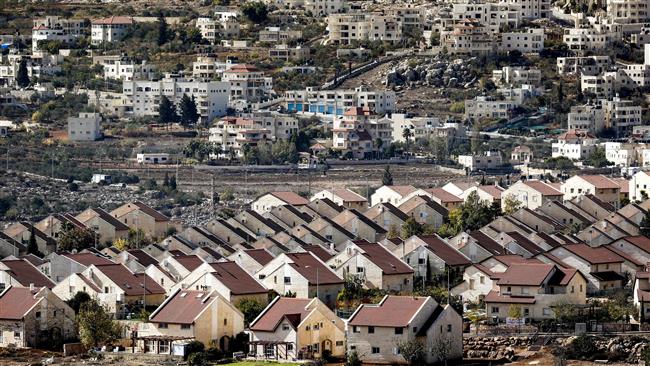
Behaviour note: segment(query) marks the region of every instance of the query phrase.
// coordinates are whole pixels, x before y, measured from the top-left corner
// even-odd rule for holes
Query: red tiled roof
[[[409,274],[415,272],[412,268],[403,262],[380,244],[376,243],[355,243],[364,253],[362,254],[369,260],[380,268],[384,275],[403,274]]]
[[[455,203],[463,202],[463,199],[460,198],[448,192],[441,188],[433,188],[425,190],[428,192],[432,195],[437,198],[442,202],[457,202]]]
[[[0,293],[0,319],[5,320],[21,320],[27,313],[31,309],[42,300],[42,297],[36,297],[37,292],[33,292],[28,288],[22,288],[10,286],[4,292]]]
[[[145,267],[147,267],[152,264],[157,264],[158,262],[157,260],[144,251],[140,249],[130,249],[132,250],[128,250],[128,253],[134,256],[138,262],[144,266]]]
[[[92,208],[91,210],[100,218],[115,228],[115,230],[120,231],[128,231],[129,227],[125,224],[119,220],[118,220],[109,213],[106,211],[100,208]]]
[[[623,258],[613,252],[605,247],[590,247],[589,245],[582,243],[577,244],[573,244],[565,245],[561,247],[584,259],[591,264],[614,263],[619,263],[624,261]]]
[[[616,189],[620,187],[614,180],[610,179],[603,175],[580,175],[579,177],[586,181],[597,188],[602,189]]]
[[[178,290],[173,296],[162,304],[150,317],[150,322],[155,323],[188,324],[192,324],[203,311],[208,308],[217,297],[216,292],[182,290]]]
[[[329,191],[335,196],[337,196],[346,202],[367,202],[366,198],[348,189],[333,189]]]
[[[142,295],[145,291],[147,295],[154,294],[164,294],[165,290],[159,285],[152,278],[145,274],[135,274],[122,264],[98,265],[95,268],[104,274],[119,287],[122,289],[127,296],[135,296]]]
[[[387,327],[404,327],[408,325],[410,321],[418,312],[429,298],[427,297],[401,296],[396,296],[386,295],[378,305],[363,304],[358,308],[348,322],[348,324],[353,325]]]
[[[270,192],[268,193],[290,205],[295,205],[293,206],[301,205],[305,205],[309,204],[309,200],[299,195],[294,192],[288,191],[277,191],[275,192]]]
[[[501,195],[504,190],[502,187],[494,185],[482,185],[484,186],[480,186],[477,188],[497,199],[501,199]]]
[[[156,222],[164,222],[169,221],[169,218],[158,211],[140,201],[136,201],[132,203],[137,206],[141,211],[154,218]]]
[[[297,319],[298,324],[310,312],[305,308],[313,299],[293,298],[282,297],[277,299],[265,309],[263,313],[250,325],[250,329],[253,331],[273,332],[284,318],[293,319]],[[294,321],[290,321],[295,327]]]
[[[484,303],[504,303],[531,304],[535,304],[535,296],[520,296],[502,295],[497,291],[493,290],[488,293],[484,299]]]
[[[325,262],[332,258],[334,256],[333,255],[329,253],[329,252],[319,245],[314,244],[310,245],[302,246],[305,251],[313,253],[315,255],[324,262]]]
[[[521,183],[539,192],[544,196],[562,196],[563,194],[559,191],[548,184],[544,182],[536,180],[528,180]]]
[[[104,257],[98,256],[94,254],[90,253],[78,253],[74,254],[68,253],[63,253],[62,255],[85,266],[96,265],[114,264],[114,262]]]
[[[293,263],[288,264],[292,267],[308,280],[310,285],[316,285],[317,283],[321,285],[330,284],[339,284],[344,282],[343,279],[339,278],[331,269],[318,259],[315,255],[310,252],[304,253],[284,253]]]
[[[210,263],[210,265],[214,270],[210,273],[232,292],[230,293],[237,295],[252,294],[267,293],[267,290],[248,273],[242,268],[234,262],[229,261],[227,262],[218,262]]]
[[[529,264],[515,264],[509,267],[504,273],[500,275],[500,279],[497,284],[502,285],[540,286],[556,266],[552,264]]]
[[[640,249],[647,253],[650,253],[650,238],[647,237],[642,235],[637,235],[639,236],[629,236],[619,239],[620,240],[624,240],[635,246]]]
[[[374,112],[368,107],[354,107],[347,109],[344,113],[345,116],[369,116],[374,115]]]
[[[469,233],[469,236],[474,239],[477,244],[489,252],[493,255],[506,254],[508,251],[497,242],[484,233],[479,230],[474,231]]]
[[[492,258],[502,263],[508,267],[514,264],[521,263],[544,263],[539,260],[535,258],[526,259],[522,256],[513,254],[511,255],[500,255],[491,257],[485,260],[484,262]]]
[[[179,255],[172,258],[175,260],[185,268],[189,271],[193,271],[197,268],[202,264],[205,262],[198,256],[196,255]]]
[[[416,191],[417,189],[414,187],[410,185],[393,185],[389,186],[385,186],[395,192],[404,197],[411,193]]]
[[[250,256],[250,257],[263,266],[267,264],[269,262],[274,258],[272,254],[265,249],[249,249],[243,251]]]
[[[627,179],[623,178],[615,178],[611,179],[620,187],[620,192],[623,193],[629,193],[629,182]]]
[[[417,237],[427,244],[427,248],[438,257],[443,260],[445,264],[453,266],[460,265],[470,265],[471,261],[460,252],[445,242],[435,235],[422,235]]]
[[[236,64],[232,66],[227,70],[224,72],[231,73],[252,72],[256,72],[260,70],[255,66],[250,64]]]
[[[0,262],[0,268],[2,264],[8,266],[10,276],[19,282],[23,286],[27,287],[32,284],[37,287],[45,287],[52,289],[56,284],[46,276],[27,260],[17,259],[14,260],[6,259],[1,261]]]

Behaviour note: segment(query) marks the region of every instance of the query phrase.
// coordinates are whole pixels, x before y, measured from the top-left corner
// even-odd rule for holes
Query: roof
[[[629,193],[629,182],[627,179],[620,177],[622,178],[615,178],[611,179],[620,187],[620,192],[623,193]]]
[[[530,253],[534,255],[539,254],[545,251],[535,243],[518,232],[513,231],[505,233],[512,238],[516,243]]]
[[[600,281],[608,282],[609,281],[625,281],[626,277],[616,272],[612,271],[603,271],[601,272],[591,272],[590,274],[595,278]]]
[[[640,236],[630,236],[624,237],[618,240],[624,240],[635,246],[643,251],[647,253],[650,253],[650,238],[647,237],[642,235],[638,235]]]
[[[484,233],[479,230],[472,231],[468,235],[474,239],[477,244],[486,250],[493,255],[506,254],[508,251],[497,242]]]
[[[272,254],[265,249],[248,249],[243,251],[258,263],[263,266],[267,264],[269,262],[274,258]]]
[[[30,254],[23,255],[18,258],[29,261],[31,264],[37,267],[47,262],[47,261],[44,260],[35,255],[30,253]]]
[[[156,222],[165,222],[169,221],[169,218],[151,207],[140,201],[135,201],[130,203],[125,204],[112,211],[111,214],[115,217],[120,217],[133,211],[134,210],[138,209],[145,214],[154,218]]]
[[[252,72],[258,72],[259,70],[256,66],[249,64],[237,64],[233,65],[227,70],[224,72],[231,73]]]
[[[636,266],[641,267],[643,267],[647,264],[644,262],[639,258],[635,257],[635,255],[632,255],[625,252],[617,248],[612,244],[607,244],[603,246],[605,247],[621,257],[625,260],[631,263]]]
[[[412,268],[403,262],[380,244],[376,243],[363,243],[357,242],[356,245],[362,250],[365,257],[381,269],[384,275],[403,274],[409,274],[415,272]]]
[[[387,230],[373,221],[371,220],[363,214],[355,209],[349,209],[348,211],[350,212],[366,225],[373,229],[376,233],[387,233]],[[399,211],[400,210],[394,209],[397,211],[404,216],[403,212]]]
[[[544,196],[564,196],[561,192],[549,185],[544,182],[537,180],[527,180],[521,183],[537,191]]]
[[[255,331],[263,331],[270,332],[274,331],[284,318],[287,318],[294,327],[295,328],[304,318],[310,311],[306,308],[313,299],[295,298],[279,297],[270,304],[250,326],[250,330]]]
[[[377,204],[369,209],[363,214],[370,219],[374,219],[382,213],[384,212],[384,209],[389,212],[402,221],[408,220],[409,216],[389,202],[386,202]]]
[[[416,191],[417,189],[414,187],[410,185],[392,185],[390,186],[385,186],[389,189],[397,193],[401,196],[406,196],[411,193]]]
[[[16,280],[23,286],[28,286],[33,283],[37,287],[45,287],[52,289],[56,284],[36,268],[33,264],[26,260],[20,259],[6,259],[1,261],[0,262],[0,267],[4,265],[9,268],[9,275]]]
[[[221,282],[225,286],[229,289],[232,294],[237,295],[267,293],[267,289],[258,282],[248,273],[236,263],[231,261],[227,261],[225,262],[218,262],[210,263],[210,265],[214,270],[210,273]]]
[[[267,193],[281,200],[287,204],[296,206],[297,205],[308,205],[310,201],[294,192],[288,191],[276,191],[274,192],[269,192]]]
[[[485,297],[483,301],[485,303],[506,303],[529,304],[535,304],[535,296],[515,296],[500,294],[498,291],[492,290]]]
[[[440,315],[448,305],[447,305],[443,308],[442,306],[438,305],[437,305],[434,310],[431,314],[418,330],[416,337],[425,337],[430,327],[433,325]]]
[[[338,197],[340,198],[345,202],[367,202],[366,198],[360,195],[355,192],[348,189],[331,189],[333,190],[329,190],[333,195]]]
[[[344,207],[335,203],[335,202],[328,198],[320,198],[313,201],[311,202],[316,202],[315,205],[317,205],[319,201],[325,204],[334,210],[340,213],[341,212],[346,209]]]
[[[333,257],[333,255],[326,250],[322,246],[314,244],[310,245],[303,246],[304,250],[312,253],[315,255],[324,262],[328,261],[329,259]]]
[[[0,319],[5,320],[21,320],[28,312],[32,308],[41,301],[42,297],[36,296],[38,292],[33,292],[28,288],[23,288],[11,286],[0,294]]]
[[[368,107],[354,107],[347,109],[344,113],[345,116],[369,116],[374,115],[374,112]]]
[[[308,280],[310,285],[316,285],[335,284],[344,283],[343,279],[339,278],[334,272],[321,261],[316,256],[310,252],[306,252],[304,253],[285,253],[286,256],[293,262],[288,264],[292,267]]]
[[[442,202],[463,202],[463,199],[456,196],[452,194],[441,188],[433,188],[425,190],[428,192],[432,195],[437,198]]]
[[[205,262],[198,256],[196,255],[177,255],[179,256],[174,256],[173,259],[175,260],[185,268],[189,271],[193,271],[197,268],[202,264]]]
[[[553,270],[556,266],[552,264],[534,264],[529,263],[525,264],[515,264],[509,267],[505,272],[500,275],[500,280],[496,283],[499,285],[536,286],[540,286]]]
[[[601,189],[618,189],[621,187],[616,182],[608,178],[603,175],[581,175],[577,177],[579,177],[586,181],[595,187]]]
[[[1,231],[0,232],[0,240],[3,240],[7,242],[18,249],[19,253],[21,251],[25,251],[27,250],[26,246],[11,237],[5,233]]]
[[[612,263],[619,263],[625,260],[610,250],[604,247],[590,247],[589,245],[582,243],[575,244],[568,244],[561,247],[582,258],[591,264]]]
[[[445,264],[453,266],[460,265],[470,265],[471,261],[461,253],[441,239],[436,235],[422,235],[417,237],[428,245],[425,247],[445,262]]]
[[[210,292],[202,291],[177,290],[174,295],[163,303],[150,317],[150,321],[154,323],[193,324],[197,317],[211,305],[212,301],[218,297],[215,291]]]
[[[522,256],[514,254],[508,255],[501,255],[490,257],[483,261],[484,262],[490,259],[494,259],[502,263],[508,267],[514,264],[521,263],[543,263],[539,260],[534,258],[527,259]]]
[[[68,253],[62,253],[62,255],[72,260],[85,266],[95,265],[114,264],[114,262],[104,257],[96,255],[92,253],[78,253],[74,254]]]
[[[361,304],[348,321],[349,325],[375,326],[382,327],[403,327],[408,326],[411,320],[420,310],[429,298],[427,297],[403,296],[398,296],[386,295],[379,304],[374,305],[368,304]]]
[[[101,265],[94,267],[105,275],[119,287],[124,291],[125,295],[132,296],[143,295],[143,293],[150,294],[164,294],[165,290],[159,285],[152,278],[145,274],[135,274],[126,267],[121,264],[112,264],[108,265]]]
[[[92,24],[107,25],[129,25],[134,23],[133,19],[131,17],[125,16],[112,16],[106,18],[100,19],[96,19],[92,21]]]
[[[488,194],[494,198],[499,199],[501,199],[501,195],[504,190],[502,187],[495,185],[482,185],[477,188]]]
[[[144,266],[147,267],[152,264],[157,264],[158,262],[157,260],[144,251],[140,249],[131,249],[127,251],[127,252],[135,257],[138,262]]]

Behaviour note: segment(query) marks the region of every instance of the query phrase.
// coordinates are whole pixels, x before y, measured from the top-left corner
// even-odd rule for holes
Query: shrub
[[[190,357],[192,354],[197,353],[203,353],[205,349],[205,345],[201,342],[195,340],[188,343],[186,349],[186,358],[189,362]]]
[[[203,352],[196,352],[189,354],[189,357],[187,358],[187,362],[189,366],[202,366],[207,365],[207,358],[205,353]]]

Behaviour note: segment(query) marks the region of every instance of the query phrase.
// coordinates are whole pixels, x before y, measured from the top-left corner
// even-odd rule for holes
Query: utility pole
[[[215,199],[214,182],[214,175],[212,175],[211,178],[211,196],[212,210],[214,213],[215,205]]]

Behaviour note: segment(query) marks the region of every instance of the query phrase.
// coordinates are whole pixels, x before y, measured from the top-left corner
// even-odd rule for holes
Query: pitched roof
[[[506,303],[529,304],[535,304],[535,297],[531,295],[532,296],[515,296],[500,294],[498,291],[492,290],[486,296],[483,301],[485,303]]]
[[[334,210],[340,213],[341,212],[346,209],[344,207],[335,203],[335,202],[328,198],[320,198],[313,201],[311,202],[317,202],[313,205],[317,205],[319,201],[325,204]]]
[[[454,202],[458,203],[459,202],[463,202],[463,199],[456,196],[451,193],[448,192],[441,188],[433,188],[425,190],[428,192],[432,195],[437,198],[442,202]]]
[[[264,266],[274,258],[272,254],[265,249],[248,249],[243,251],[258,263]]]
[[[501,199],[501,195],[504,190],[502,187],[495,185],[483,185],[478,187],[478,189],[479,189],[496,199]]]
[[[470,265],[471,261],[460,252],[442,240],[436,235],[421,235],[417,237],[428,245],[425,247],[445,262],[445,264],[453,266],[460,265]]]
[[[210,273],[229,289],[232,294],[238,295],[253,294],[266,293],[267,289],[263,287],[260,283],[255,280],[252,276],[236,263],[231,261],[224,262],[218,262],[210,263],[210,266],[215,270]]]
[[[582,243],[575,244],[568,244],[561,247],[584,259],[591,264],[614,263],[619,263],[625,261],[621,257],[605,247],[590,247],[589,245]]]
[[[348,109],[344,112],[345,117],[346,116],[367,116],[374,115],[374,112],[368,107],[352,107]]]
[[[355,192],[348,189],[331,189],[333,190],[329,190],[333,195],[338,197],[340,198],[345,202],[367,202],[366,198],[360,195]]]
[[[418,330],[416,337],[425,337],[429,329],[435,322],[442,313],[446,307],[451,305],[447,305],[443,308],[442,306],[438,305],[434,308],[434,310],[431,314]]]
[[[405,221],[410,217],[407,215],[392,204],[387,202],[377,204],[369,209],[363,214],[370,219],[374,219],[382,213],[384,209],[392,214],[402,221]]]
[[[167,300],[160,306],[156,310],[150,317],[150,321],[154,323],[188,324],[192,324],[202,312],[206,310],[218,296],[215,291],[207,292],[208,291],[177,290],[172,297]]]
[[[0,262],[0,267],[4,265],[9,268],[9,275],[16,280],[23,286],[28,286],[33,283],[37,287],[45,287],[52,289],[56,284],[36,268],[33,264],[26,260],[20,259],[5,259]]]
[[[267,193],[281,200],[287,204],[296,206],[297,205],[308,205],[310,201],[294,192],[288,191],[276,191],[274,192],[269,192]]]
[[[313,245],[309,245],[303,246],[304,250],[312,253],[315,255],[324,262],[325,262],[332,258],[334,256],[326,250],[321,246],[320,245],[312,244]]]
[[[544,196],[562,196],[563,194],[559,191],[548,184],[544,182],[537,180],[528,180],[521,182],[525,185],[539,192]]]
[[[339,278],[334,272],[314,255],[310,252],[306,252],[304,253],[285,253],[285,255],[293,262],[288,264],[292,267],[308,280],[310,285],[316,285],[317,283],[321,285],[330,284],[339,284],[344,282],[343,279]]]
[[[189,271],[193,271],[197,268],[202,264],[205,262],[198,256],[196,255],[179,255],[172,258],[175,260],[185,268]]]
[[[152,278],[145,274],[135,274],[122,264],[111,264],[107,265],[103,265],[95,266],[95,268],[104,274],[113,282],[124,291],[127,296],[133,296],[142,295],[145,291],[147,295],[154,294],[164,294],[165,290],[159,285]]]
[[[23,288],[11,286],[0,294],[0,319],[5,320],[22,320],[26,313],[42,300],[42,297],[37,296],[37,291],[32,292],[29,288]]]
[[[615,178],[611,179],[620,187],[620,192],[623,193],[629,193],[629,180],[626,179],[621,177],[622,178]]]
[[[390,186],[385,186],[389,189],[399,194],[399,195],[403,197],[417,190],[416,188],[410,185],[392,185]]]
[[[490,254],[495,255],[506,254],[508,251],[497,242],[484,233],[479,230],[472,231],[468,235],[474,239],[477,244],[489,252]]]
[[[603,246],[621,257],[625,260],[639,267],[643,267],[647,264],[641,260],[633,255],[627,253],[617,248],[611,243]]]
[[[545,251],[535,243],[518,232],[513,231],[505,233],[518,243],[517,244],[533,255],[539,254]]]
[[[590,184],[599,189],[619,189],[620,187],[616,182],[610,179],[603,175],[580,175],[579,177],[586,181]]]
[[[293,324],[295,328],[297,326],[296,321],[298,324],[310,313],[306,308],[313,299],[295,298],[279,297],[270,304],[250,326],[250,330],[255,331],[273,332],[285,317]]]
[[[403,296],[398,296],[386,295],[379,304],[374,305],[370,304],[361,304],[348,321],[348,325],[353,325],[387,327],[404,327],[408,325],[410,321],[419,311],[429,298],[427,297]]]
[[[140,201],[135,201],[123,205],[112,211],[111,214],[115,217],[120,217],[133,211],[139,209],[143,213],[155,219],[156,222],[165,222],[169,221],[169,218],[151,207]]]
[[[114,262],[104,257],[96,255],[92,253],[74,253],[76,254],[68,253],[62,253],[62,255],[72,260],[85,266],[95,265],[114,264]]]
[[[543,284],[544,280],[549,276],[555,267],[553,264],[534,264],[529,263],[525,264],[515,264],[509,267],[505,272],[500,275],[500,279],[496,284],[500,285],[535,286],[539,286]]]
[[[5,233],[1,231],[0,232],[0,240],[3,240],[7,242],[16,248],[19,252],[22,251],[26,251],[27,247],[18,241],[14,239]]]
[[[624,237],[618,240],[624,240],[635,246],[643,251],[647,253],[650,253],[650,238],[647,237],[642,235],[637,235],[639,236],[630,236]]]
[[[494,259],[502,263],[508,267],[514,264],[521,263],[542,263],[541,261],[535,258],[531,258],[529,259],[519,255],[513,254],[508,255],[499,255],[488,258],[482,262],[484,262],[490,259]]]
[[[248,72],[256,72],[260,70],[254,65],[250,64],[235,64],[229,69],[225,71],[231,73]]]
[[[362,255],[379,267],[382,271],[384,275],[403,274],[409,274],[415,272],[412,268],[403,262],[380,244],[376,243],[363,243],[359,242],[355,244],[363,251]]]
[[[245,211],[245,213],[253,217],[260,222],[268,227],[276,233],[284,231],[284,229],[278,224],[274,221],[261,215],[255,211],[250,209]]]
[[[351,233],[346,229],[331,219],[325,216],[321,216],[320,218],[324,221],[330,226],[340,232],[346,236],[350,239],[354,239],[355,235]]]
[[[144,266],[147,267],[152,264],[157,264],[158,262],[157,260],[144,251],[140,249],[131,249],[127,251],[127,252],[135,257],[138,262]]]

